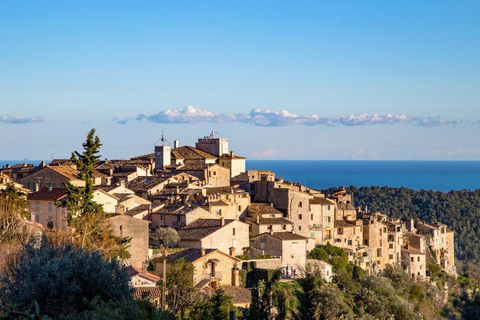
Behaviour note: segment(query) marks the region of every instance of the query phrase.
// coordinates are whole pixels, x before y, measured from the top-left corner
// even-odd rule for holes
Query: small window
[[[418,256],[417,259],[418,262],[420,262],[420,256]]]
[[[52,204],[54,203],[50,202],[48,204],[48,211],[51,212],[52,210]]]
[[[241,205],[238,205],[238,211],[242,211],[242,209]]]
[[[329,204],[328,206],[328,210],[331,210],[331,206]]]
[[[411,257],[411,262],[414,262],[414,257]]]
[[[299,220],[302,220],[302,214],[299,214],[298,217]]]
[[[301,208],[303,207],[303,203],[301,202],[299,202],[298,207]]]
[[[315,238],[315,232],[310,232],[310,238]]]
[[[377,248],[377,257],[381,257],[382,255],[382,249],[381,248]]]
[[[393,254],[389,254],[389,260],[393,260],[394,256]]]
[[[164,216],[162,215],[160,215],[160,220],[164,221],[162,220],[164,220]]]
[[[312,213],[311,216],[311,220],[314,220],[314,217]]]
[[[234,236],[236,235],[236,231],[234,227],[232,230],[233,237]]]
[[[40,203],[38,201],[34,204],[36,204],[35,210],[38,211],[39,211],[39,207]]]
[[[38,224],[39,220],[39,216],[37,213],[35,216],[35,222],[37,222]]]
[[[327,224],[328,223],[332,222],[331,221],[331,217],[330,216],[326,217]]]
[[[216,171],[214,171],[213,173],[214,177],[216,175]]]
[[[265,243],[264,242],[260,242],[260,249],[263,250],[265,249]]]
[[[283,225],[282,229],[285,230],[286,230],[286,225]]]
[[[120,237],[123,237],[123,225],[120,225],[119,227],[120,233]]]
[[[298,230],[301,231],[302,229],[301,225],[300,227],[299,225]]]
[[[217,209],[217,214],[216,212],[217,216],[221,216],[222,210],[221,209]]]
[[[352,246],[352,240],[348,240],[348,245],[351,246]]]
[[[293,250],[297,250],[298,243],[296,242],[292,242],[292,248]]]

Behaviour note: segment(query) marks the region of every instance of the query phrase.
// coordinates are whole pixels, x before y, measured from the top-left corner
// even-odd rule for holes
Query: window
[[[302,220],[302,214],[299,214],[298,217],[299,220]]]
[[[328,210],[331,210],[331,206],[329,204],[328,206]]]
[[[275,216],[275,214],[270,214],[270,218],[274,218]]]
[[[343,234],[343,228],[338,228],[338,234]]]
[[[394,257],[393,254],[389,254],[389,260],[393,260]]]
[[[300,227],[299,225],[298,230],[301,231],[302,229],[301,225]]]
[[[286,230],[286,225],[283,225],[282,228],[284,230]]]
[[[242,209],[241,205],[238,205],[238,211],[241,211]]]
[[[37,213],[35,216],[35,222],[37,222],[38,224],[39,220],[39,216]]]
[[[34,204],[36,204],[35,210],[38,211],[39,211],[39,205],[40,203],[38,201]]]
[[[263,250],[265,249],[265,243],[264,242],[260,242],[260,249]]]
[[[314,220],[313,214],[311,214],[311,220]]]
[[[292,242],[292,248],[293,250],[297,250],[298,243],[296,242]]]
[[[162,215],[160,215],[160,220],[163,220],[164,218],[164,216]]]
[[[301,208],[303,207],[303,203],[301,202],[299,202],[298,207]]]
[[[393,243],[390,243],[389,245],[389,249],[393,249]]]
[[[315,238],[315,232],[310,232],[310,238]]]
[[[411,262],[414,262],[414,257],[411,257]]]
[[[216,175],[216,171],[213,171],[213,175],[215,176]]]
[[[420,261],[420,257],[418,255],[417,260],[419,263]]]
[[[217,213],[216,211],[217,216],[221,216],[222,209],[221,211],[221,209],[217,209]]]
[[[382,249],[381,248],[377,248],[377,257],[381,257],[382,255]]]
[[[348,240],[348,245],[351,246],[352,244],[352,240]]]
[[[120,225],[119,227],[120,233],[120,237],[123,237],[123,225]]]
[[[331,222],[331,217],[329,216],[327,217],[326,218],[326,222],[329,223]]]
[[[353,233],[355,236],[356,232],[356,228],[353,228]]]
[[[177,222],[180,222],[181,218],[180,215],[177,215]]]
[[[48,211],[51,212],[52,210],[52,202],[49,202],[48,205]]]
[[[235,236],[236,232],[235,228],[233,228],[232,231],[233,236]]]
[[[268,228],[268,230],[273,230],[273,226],[271,225],[269,225]]]
[[[381,238],[380,240],[380,247],[384,246],[383,245],[383,242]]]

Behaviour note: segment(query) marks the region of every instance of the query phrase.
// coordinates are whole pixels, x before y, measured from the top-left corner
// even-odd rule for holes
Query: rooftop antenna
[[[155,146],[157,146],[160,140],[161,144],[159,145],[163,146],[167,145],[169,146],[171,145],[170,142],[167,141],[164,137],[164,131],[162,128],[162,135],[160,139],[155,142]]]

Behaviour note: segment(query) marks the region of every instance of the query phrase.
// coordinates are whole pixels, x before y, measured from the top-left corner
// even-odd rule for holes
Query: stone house
[[[244,248],[249,246],[249,225],[243,222],[236,220],[229,220],[222,218],[218,219],[199,219],[191,223],[184,227],[177,229],[179,235],[181,240],[177,243],[179,247],[194,248],[213,248],[229,252],[231,247],[236,253],[240,254]]]
[[[233,151],[230,151],[230,153],[222,154],[218,159],[218,164],[230,170],[231,178],[232,178],[240,174],[245,172],[245,170],[246,158],[235,155],[234,155]]]
[[[58,207],[55,204],[56,201],[62,201],[67,199],[66,189],[62,188],[50,188],[44,187],[39,190],[28,195],[26,199],[30,202],[29,209],[31,213],[31,220],[42,225],[47,230],[59,230],[66,231],[69,229],[67,221],[67,212],[66,208]]]
[[[76,186],[84,186],[85,182],[77,178],[79,171],[73,166],[69,166],[47,166],[31,174],[20,180],[24,187],[33,191],[36,191],[44,187],[61,188],[67,181]],[[106,185],[110,184],[110,178],[107,176],[95,170],[93,174],[94,180],[94,185]]]
[[[157,175],[155,176],[142,176],[138,177],[133,180],[126,183],[125,187],[135,192],[135,194],[145,199],[149,199],[153,195],[159,193],[168,183],[173,182],[178,182],[170,176],[172,175]]]
[[[421,221],[415,222],[415,227],[418,231],[418,234],[423,236],[425,240],[425,244],[430,250],[435,259],[437,264],[439,264],[441,268],[452,274],[456,274],[454,262],[454,235],[453,231],[449,230],[446,225],[439,222],[427,223]]]
[[[217,164],[195,163],[189,163],[176,168],[175,171],[180,173],[182,172],[197,177],[200,181],[204,181],[206,185],[217,187],[221,187],[230,186],[230,173],[229,169],[223,167]]]
[[[251,236],[255,236],[259,234],[272,231],[275,232],[291,231],[294,230],[294,226],[292,222],[287,219],[283,218],[283,213],[278,210],[274,208],[272,203],[251,203],[247,208],[247,217],[244,221],[250,224],[250,232]]]
[[[269,254],[277,257],[281,257],[281,263],[283,267],[290,267],[303,269],[306,263],[307,247],[307,238],[293,232],[272,232],[268,233],[265,233],[255,236],[250,239],[250,245],[254,250],[254,254]]]
[[[388,255],[389,246],[388,241],[388,227],[382,222],[377,220],[377,218],[371,217],[371,219],[367,219],[363,220],[363,243],[371,249],[370,266],[373,272],[377,272],[384,269],[389,262]]]
[[[204,187],[203,190],[207,203],[203,207],[212,213],[223,217],[227,219],[244,219],[247,212],[247,208],[250,204],[250,196],[244,191],[238,188],[227,186],[229,187]]]
[[[157,229],[163,227],[168,227],[176,229],[184,227],[189,225],[195,221],[199,219],[211,219],[217,218],[209,212],[205,210],[200,207],[194,207],[183,205],[167,205],[160,208],[159,210],[152,213],[152,228]]]
[[[346,249],[353,251],[362,246],[364,241],[363,226],[363,221],[359,220],[351,220],[353,221],[345,220],[334,220],[334,241],[333,245]]]
[[[155,258],[156,273],[162,277],[164,258],[166,263],[166,272],[168,272],[176,261],[180,259],[193,264],[194,268],[193,280],[196,287],[201,288],[208,285],[214,288],[224,285],[239,286],[239,281],[238,264],[240,260],[232,255],[227,254],[220,250],[216,249],[193,248],[169,254],[165,257]]]
[[[157,305],[161,304],[161,293],[160,288],[156,285],[161,279],[160,277],[147,271],[146,268],[146,264],[142,268],[138,268],[133,266],[128,266],[126,269],[127,273],[130,278],[130,284],[135,290],[133,294],[135,299],[147,299]]]
[[[326,198],[322,197],[314,197],[309,199],[310,213],[310,224],[309,228],[310,234],[310,238],[315,239],[315,244],[317,245],[321,244],[332,243],[332,241],[334,230],[335,204],[334,202]]]
[[[421,281],[426,279],[426,265],[425,254],[415,248],[411,247],[408,244],[401,250],[402,254],[402,266],[405,271],[409,274],[412,280],[417,281]]]
[[[130,252],[131,257],[124,262],[128,265],[131,265],[135,267],[142,268],[143,264],[148,258],[149,236],[149,221],[134,218],[127,215],[114,215],[107,218],[107,221],[110,225],[115,235],[121,237],[131,237],[132,239],[127,250]]]
[[[36,166],[32,164],[27,164],[26,162],[21,164],[17,164],[10,166],[9,164],[5,165],[1,171],[2,171],[2,173],[8,176],[15,182],[20,183],[21,179],[45,167],[45,162],[43,161],[37,166]]]

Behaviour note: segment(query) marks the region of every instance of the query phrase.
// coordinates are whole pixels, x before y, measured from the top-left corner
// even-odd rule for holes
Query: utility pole
[[[166,298],[165,300],[166,294],[166,261],[167,253],[166,248],[165,251],[163,253],[163,280],[162,299],[162,311],[165,311],[166,307]]]

